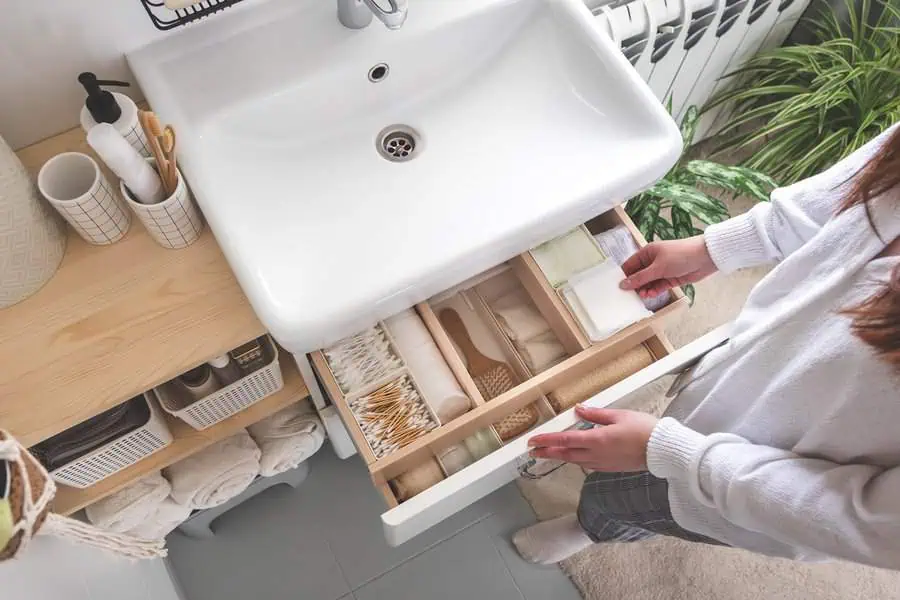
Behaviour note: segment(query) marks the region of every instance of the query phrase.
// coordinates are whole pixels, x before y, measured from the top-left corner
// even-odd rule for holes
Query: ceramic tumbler
[[[44,164],[38,175],[38,187],[42,194],[86,242],[97,245],[108,245],[121,239],[129,229],[131,216],[102,172],[96,161],[88,155],[76,152],[67,152],[55,156]]]
[[[138,202],[126,185],[120,181],[120,191],[131,209],[137,216],[151,237],[161,246],[171,249],[185,248],[199,239],[204,227],[204,222],[180,171],[175,191],[161,202],[154,204],[145,204]]]

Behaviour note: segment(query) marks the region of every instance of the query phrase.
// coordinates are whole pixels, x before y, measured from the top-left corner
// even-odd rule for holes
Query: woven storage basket
[[[260,340],[264,353],[271,359],[266,366],[260,368],[246,376],[206,397],[184,406],[176,401],[176,394],[171,390],[175,384],[170,382],[153,390],[162,408],[168,413],[182,420],[196,430],[203,430],[243,410],[257,402],[281,390],[284,384],[277,348],[269,336],[264,336]]]
[[[146,424],[86,455],[49,473],[56,482],[78,488],[86,488],[137,462],[170,444],[173,438],[166,425],[164,416],[155,400],[145,393],[144,398],[147,402],[150,410],[150,416]]]

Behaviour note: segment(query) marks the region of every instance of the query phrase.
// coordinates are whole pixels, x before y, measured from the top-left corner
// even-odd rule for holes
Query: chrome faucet
[[[379,18],[388,29],[395,30],[400,28],[406,20],[408,4],[406,0],[337,0],[338,8],[338,18],[341,24],[350,29],[362,29],[370,24],[373,14]],[[390,11],[386,11],[379,5],[379,1],[390,5]]]

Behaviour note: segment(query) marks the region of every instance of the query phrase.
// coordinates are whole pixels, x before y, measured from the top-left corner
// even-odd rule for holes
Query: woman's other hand
[[[637,291],[642,298],[652,298],[674,287],[697,282],[714,273],[717,269],[707,249],[703,236],[697,236],[685,239],[650,243],[629,258],[622,266],[626,278],[621,285],[622,289]]]
[[[571,430],[534,436],[528,442],[534,457],[560,460],[576,464],[590,470],[612,472],[646,470],[647,444],[658,421],[656,417],[642,412],[623,410],[587,408],[578,406],[575,412],[582,420],[605,426],[588,430]]]

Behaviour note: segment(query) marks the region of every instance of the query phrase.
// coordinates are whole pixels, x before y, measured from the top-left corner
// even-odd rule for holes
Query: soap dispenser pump
[[[78,76],[78,80],[88,94],[85,103],[81,111],[80,118],[81,125],[85,132],[89,132],[97,123],[109,123],[137,150],[145,157],[149,157],[150,153],[143,130],[138,121],[138,109],[134,101],[126,95],[106,90],[101,86],[127,87],[131,84],[127,82],[108,80],[99,80],[95,74],[90,72],[83,72]]]

